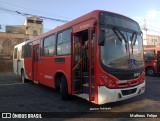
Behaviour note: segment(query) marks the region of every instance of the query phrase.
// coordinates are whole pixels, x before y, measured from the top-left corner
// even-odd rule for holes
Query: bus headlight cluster
[[[100,76],[103,81],[105,82],[106,86],[110,87],[111,88],[115,87],[115,85],[112,80],[107,77],[108,76],[102,75]]]

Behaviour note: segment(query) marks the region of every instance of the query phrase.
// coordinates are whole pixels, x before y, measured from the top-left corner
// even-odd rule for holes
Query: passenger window
[[[58,34],[57,49],[57,55],[64,55],[72,53],[71,52],[71,34],[72,30],[70,29],[68,29]]]
[[[51,35],[49,36],[44,38],[42,42],[42,46],[41,50],[42,48],[41,55],[44,56],[53,56],[55,53],[55,42],[56,38],[55,40],[55,35]]]

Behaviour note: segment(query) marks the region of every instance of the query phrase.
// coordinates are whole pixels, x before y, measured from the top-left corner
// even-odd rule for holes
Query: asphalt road
[[[109,112],[156,112],[160,112],[160,77],[146,77],[146,89],[145,93],[136,97],[126,100],[118,102],[106,104],[104,105],[96,105],[86,101],[80,98],[73,96],[68,100],[66,101],[62,101],[61,98],[59,91],[45,86],[33,83],[28,83],[22,84],[20,80],[20,77],[15,75],[12,73],[0,73],[0,112],[29,112],[27,113],[34,112],[62,112],[60,113],[54,114],[59,116],[60,114],[65,117],[66,112],[69,112],[69,115],[75,115],[76,118],[79,117],[83,117],[84,113],[82,112],[90,112],[92,111],[90,110],[95,110],[91,112],[107,112],[110,114]],[[69,118],[62,119],[64,118],[57,119],[56,117],[56,120],[81,120],[81,119]],[[128,121],[128,119],[117,118],[115,119],[111,119],[113,120]],[[95,120],[103,120],[103,118],[93,118],[92,121]],[[141,118],[141,120],[149,120],[152,118]],[[92,118],[92,114],[84,114],[89,116],[88,117]],[[138,118],[131,118],[131,120],[138,120]],[[158,121],[158,119],[153,119],[154,121],[156,120]],[[48,119],[42,119],[45,120],[50,120]],[[79,112],[81,113],[76,113],[74,112]],[[88,119],[84,119],[82,120],[86,120]]]

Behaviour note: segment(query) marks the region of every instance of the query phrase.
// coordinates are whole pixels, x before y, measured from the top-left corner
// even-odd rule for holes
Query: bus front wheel
[[[155,76],[155,69],[152,67],[150,67],[146,69],[146,75],[149,76]]]
[[[69,96],[68,92],[68,88],[67,81],[65,77],[66,76],[62,76],[61,78],[60,87],[60,91],[62,99],[63,100],[67,100]]]

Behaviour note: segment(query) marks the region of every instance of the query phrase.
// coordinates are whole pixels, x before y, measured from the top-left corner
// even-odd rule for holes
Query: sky
[[[36,15],[47,17],[69,21],[97,9],[109,11],[121,14],[129,17],[137,21],[140,25],[143,31],[144,27],[145,22],[146,20],[147,34],[160,35],[160,0],[109,0],[57,0],[0,0],[0,24],[3,28],[4,25],[20,25],[24,24],[24,21],[25,17],[14,13],[1,11],[2,7],[7,9]],[[60,22],[48,20],[44,20],[44,27],[45,31],[51,30],[57,26],[64,24],[64,22]]]

